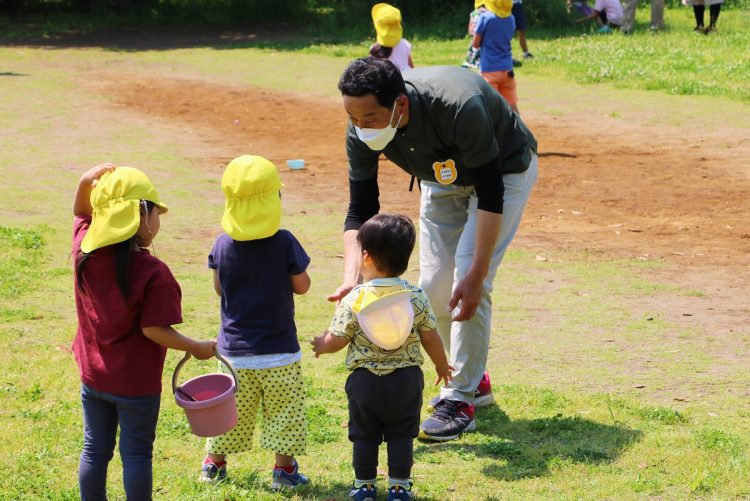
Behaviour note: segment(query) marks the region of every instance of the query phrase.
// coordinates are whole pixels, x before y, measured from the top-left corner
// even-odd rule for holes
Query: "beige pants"
[[[638,0],[622,0],[623,12],[623,19],[621,27],[621,30],[626,33],[631,32],[634,26],[635,14]],[[664,26],[664,18],[665,0],[651,0],[651,28],[656,29],[662,29]]]
[[[254,430],[259,407],[262,412],[260,447],[283,455],[297,456],[305,453],[307,427],[304,403],[305,394],[300,361],[282,367],[267,369],[237,369],[239,380],[239,389],[236,396],[239,417],[237,425],[225,434],[207,439],[206,448],[208,453],[224,455],[247,451],[252,448]],[[222,364],[221,371],[226,374],[227,370]]]

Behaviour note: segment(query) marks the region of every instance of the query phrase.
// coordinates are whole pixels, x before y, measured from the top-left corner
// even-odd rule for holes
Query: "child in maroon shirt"
[[[152,482],[152,450],[159,410],[162,372],[167,348],[187,351],[197,358],[206,359],[213,355],[215,341],[196,341],[180,334],[170,326],[181,322],[181,290],[168,267],[146,250],[159,231],[160,223],[159,215],[167,210],[145,174],[132,168],[103,164],[89,170],[81,176],[73,203],[74,221],[73,252],[75,259],[75,296],[79,327],[72,347],[81,375],[84,428],[84,445],[79,464],[79,483],[81,499],[106,499],[106,476],[108,464],[113,455],[118,426],[120,430],[120,453],[123,465],[123,481],[127,499],[151,500]]]

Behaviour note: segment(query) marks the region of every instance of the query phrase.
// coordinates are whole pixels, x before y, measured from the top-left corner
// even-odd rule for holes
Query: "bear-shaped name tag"
[[[432,165],[435,175],[436,180],[441,184],[451,184],[455,182],[457,178],[457,172],[454,161],[451,158],[443,162],[434,162]]]

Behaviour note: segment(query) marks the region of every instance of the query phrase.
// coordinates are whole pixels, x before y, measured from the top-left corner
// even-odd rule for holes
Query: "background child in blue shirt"
[[[345,386],[349,404],[349,438],[353,445],[353,464],[356,477],[349,497],[356,501],[375,500],[379,444],[387,441],[388,459],[388,501],[413,500],[410,478],[413,461],[413,439],[418,436],[423,386],[421,344],[435,365],[437,373],[436,383],[450,381],[452,368],[448,363],[443,344],[437,332],[437,322],[425,292],[398,277],[406,271],[415,242],[415,228],[407,216],[379,214],[366,221],[356,234],[362,253],[360,271],[364,284],[356,287],[340,302],[328,331],[310,342],[316,355],[336,352],[349,345],[345,364],[351,372]],[[379,297],[410,291],[403,307],[413,311],[413,323],[405,324],[403,344],[393,349],[386,349],[371,340],[372,333],[365,333],[357,304],[370,294]]]
[[[306,269],[310,259],[296,238],[287,230],[279,229],[281,214],[280,194],[281,182],[276,168],[270,161],[258,156],[243,155],[229,163],[222,178],[222,189],[225,195],[225,209],[221,225],[225,232],[218,237],[209,256],[208,266],[214,270],[214,288],[221,297],[221,324],[217,349],[236,369],[240,379],[237,400],[239,418],[236,427],[223,435],[208,439],[206,445],[207,455],[202,466],[200,480],[209,482],[224,479],[226,475],[226,455],[251,449],[258,407],[263,405],[260,446],[275,451],[275,465],[272,477],[272,488],[293,488],[309,482],[299,471],[295,456],[306,452],[306,424],[304,408],[304,391],[300,363],[301,355],[294,318],[294,294],[305,294],[311,285]]]
[[[512,0],[486,0],[485,4],[488,10],[480,15],[477,21],[473,42],[473,48],[481,48],[480,69],[483,78],[502,95],[514,111],[518,113],[515,75],[513,71],[513,62],[511,50],[511,43],[516,28],[514,18],[511,14]]]

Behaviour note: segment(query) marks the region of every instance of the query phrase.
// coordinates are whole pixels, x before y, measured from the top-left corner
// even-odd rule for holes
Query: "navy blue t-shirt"
[[[269,238],[247,241],[235,241],[225,233],[218,237],[208,258],[208,267],[218,271],[222,291],[221,300],[221,314],[222,324],[219,332],[218,349],[223,356],[243,356],[285,353],[295,353],[300,350],[294,318],[294,304],[291,277],[305,271],[311,259],[297,240],[288,230],[280,230]]]

